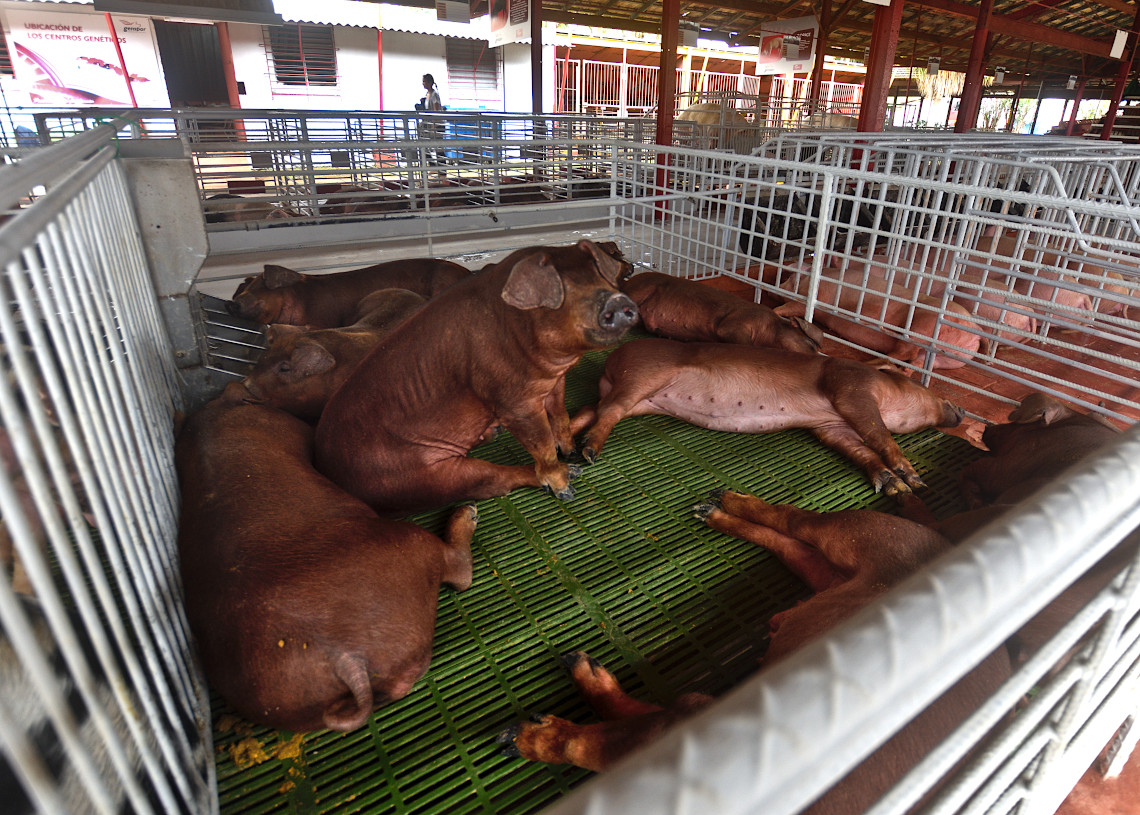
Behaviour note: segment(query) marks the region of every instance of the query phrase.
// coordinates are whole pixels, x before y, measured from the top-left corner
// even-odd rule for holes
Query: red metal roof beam
[[[1010,18],[1005,15],[991,15],[988,28],[993,34],[1007,36],[1044,45],[1049,45],[1099,57],[1110,58],[1112,42],[1068,33],[1048,26]],[[909,4],[922,6],[949,15],[977,21],[979,11],[979,6],[972,6],[953,0],[908,0]]]

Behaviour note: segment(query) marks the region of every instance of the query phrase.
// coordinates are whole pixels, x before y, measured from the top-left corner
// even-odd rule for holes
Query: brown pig
[[[898,360],[915,364],[922,364],[924,349],[920,346],[848,317],[829,313],[829,309],[838,309],[878,320],[901,329],[908,328],[914,334],[934,339],[950,348],[939,349],[934,361],[934,369],[959,368],[979,350],[981,339],[980,329],[970,318],[966,308],[952,300],[946,303],[946,316],[940,326],[938,320],[941,303],[939,298],[918,294],[899,284],[890,282],[872,268],[865,278],[861,267],[853,265],[844,270],[825,267],[819,283],[817,297],[822,307],[814,312],[813,321],[829,331],[870,351],[887,355]],[[806,297],[809,289],[809,275],[801,273],[787,278],[780,288]],[[777,314],[789,318],[806,316],[806,303],[790,300],[774,310]]]
[[[1056,399],[1043,393],[1030,393],[1009,415],[1009,423],[989,425],[981,438],[991,454],[976,460],[965,467],[960,475],[960,488],[968,506],[975,508],[995,503],[1012,503],[1115,438],[1120,431],[1100,417],[1078,413]]]
[[[227,385],[224,398],[228,401],[264,404],[284,410],[309,422],[316,422],[331,395],[384,336],[427,302],[423,296],[403,289],[382,289],[361,300],[361,308],[370,308],[353,326],[305,331],[302,327],[287,325],[271,325],[267,333],[268,346],[252,370],[243,380]]]
[[[582,455],[592,463],[616,424],[624,417],[655,413],[669,415],[709,429],[762,434],[795,427],[810,429],[824,444],[835,449],[863,469],[875,488],[895,497],[924,484],[891,435],[936,426],[955,426],[962,420],[963,411],[891,368],[878,369],[852,360],[722,343],[683,343],[662,339],[645,339],[628,342],[609,355],[599,385],[599,405],[582,409],[571,422],[572,433],[586,432],[581,439]]]
[[[299,419],[272,408],[214,401],[189,418],[176,444],[176,462],[183,491],[179,546],[187,615],[209,684],[241,715],[264,726],[299,731],[320,729],[351,730],[362,726],[376,708],[405,696],[429,665],[440,584],[463,590],[472,582],[470,543],[477,519],[474,505],[463,506],[450,517],[445,541],[410,523],[382,518],[319,474],[311,465],[312,429]]]
[[[605,248],[585,239],[567,247],[538,246],[522,249],[436,296],[366,357],[328,402],[317,428],[317,467],[382,513],[400,513],[466,499],[494,497],[523,486],[545,487],[563,499],[572,498],[571,469],[556,456],[574,451],[565,404],[565,374],[586,351],[615,344],[637,320],[637,306],[616,287],[624,265]],[[535,461],[534,466],[506,466],[466,456],[498,426],[509,430]]]
[[[802,353],[818,352],[823,335],[819,329],[798,317],[785,319],[766,306],[747,301],[729,292],[695,281],[656,272],[641,272],[621,284],[621,289],[637,303],[644,327],[650,332],[666,338],[686,341],[727,342],[766,347],[774,347]]]
[[[984,431],[983,440],[992,453],[967,465],[960,475],[960,487],[969,509],[938,521],[916,497],[902,503],[905,516],[928,526],[956,544],[1003,515],[1070,466],[1110,442],[1119,435],[1119,430],[1098,416],[1080,414],[1047,394],[1031,393],[1009,414],[1010,423],[991,425]],[[1136,544],[1124,542],[1077,579],[1017,632],[1008,644],[1015,661],[1021,662],[1037,650],[1135,556]]]
[[[407,289],[430,298],[457,282],[471,275],[469,270],[453,262],[428,258],[414,258],[387,262],[345,272],[314,275],[302,274],[282,266],[266,264],[262,274],[245,279],[225,307],[230,314],[265,324],[282,323],[307,326],[312,329],[341,327],[352,323],[357,316],[361,300],[374,291],[385,288]]]
[[[769,549],[816,593],[811,598],[773,617],[770,623],[771,642],[762,664],[768,666],[819,637],[948,549],[949,542],[929,529],[897,517],[868,510],[817,513],[786,505],[770,505],[753,496],[729,492],[712,494],[710,502],[693,508],[710,527]],[[578,652],[564,657],[576,685],[604,721],[582,726],[551,716],[538,716],[508,728],[497,737],[507,754],[538,761],[573,764],[593,770],[603,770],[712,700],[707,696],[688,694],[666,708],[641,702],[623,693],[613,676],[585,654]],[[803,815],[857,815],[864,812],[1008,678],[1010,666],[1003,650],[991,654],[805,810]]]

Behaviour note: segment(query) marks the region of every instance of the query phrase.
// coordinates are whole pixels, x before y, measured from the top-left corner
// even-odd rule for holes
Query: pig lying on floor
[[[934,369],[950,369],[960,367],[978,352],[981,341],[980,329],[970,318],[967,309],[952,300],[946,304],[946,318],[939,324],[941,299],[917,294],[897,283],[891,284],[872,267],[865,279],[862,267],[854,264],[844,270],[824,267],[817,294],[820,307],[814,312],[813,321],[829,331],[870,351],[883,354],[904,362],[921,365],[925,351],[923,347],[868,325],[829,312],[828,308],[837,308],[883,322],[900,329],[908,328],[914,334],[935,340],[937,353],[934,362]],[[802,273],[787,278],[781,285],[782,289],[806,297],[809,291],[810,275]],[[791,299],[775,309],[776,314],[789,318],[806,316],[806,303]]]
[[[586,351],[615,344],[637,320],[636,304],[616,287],[627,266],[608,248],[583,239],[573,246],[523,248],[436,296],[365,358],[329,401],[317,426],[317,468],[382,513],[398,514],[464,499],[479,499],[501,495],[523,486],[546,488],[562,499],[573,498],[570,467],[556,458],[559,451],[568,455],[574,448],[565,406],[565,374]],[[509,430],[534,459],[534,466],[506,466],[470,457],[466,454],[499,427]]]
[[[300,732],[318,729],[352,730],[363,725],[376,708],[406,695],[429,665],[440,584],[465,590],[473,579],[470,545],[477,518],[474,505],[461,506],[450,518],[445,541],[411,523],[383,519],[315,471],[311,465],[312,429],[299,419],[272,408],[214,401],[188,419],[176,444],[176,462],[183,491],[179,547],[186,611],[208,681],[237,712],[256,723]]]
[[[960,409],[894,370],[883,370],[850,360],[731,344],[685,343],[661,339],[641,339],[624,344],[609,355],[599,385],[600,402],[577,413],[570,424],[573,434],[585,433],[580,440],[582,454],[590,463],[598,456],[615,425],[624,417],[656,413],[669,415],[709,429],[762,434],[795,427],[809,428],[818,438],[862,468],[876,490],[895,496],[925,485],[891,436],[933,426],[953,427],[964,417]]]
[[[347,327],[307,331],[296,325],[271,325],[267,333],[268,346],[250,373],[242,381],[229,383],[224,391],[227,401],[263,404],[284,410],[307,421],[316,422],[332,393],[345,381],[356,366],[389,332],[428,302],[423,296],[404,289],[381,289],[362,300],[360,310],[364,312],[358,321]]]
[[[865,510],[817,513],[785,505],[770,505],[757,498],[733,492],[713,493],[710,502],[693,508],[711,528],[767,548],[816,592],[811,598],[771,618],[771,642],[763,661],[766,667],[822,635],[948,549],[949,542],[927,528],[891,515]],[[612,675],[581,651],[564,658],[577,687],[604,721],[580,726],[553,716],[538,716],[504,730],[497,738],[507,754],[537,761],[572,764],[600,772],[659,735],[672,724],[711,703],[710,697],[690,693],[666,709],[625,696]],[[1004,650],[995,651],[808,808],[802,815],[856,815],[864,811],[984,701],[1009,676],[1010,668]]]
[[[313,275],[302,274],[282,266],[266,264],[261,275],[248,278],[239,286],[225,308],[230,314],[264,324],[283,323],[305,326],[311,329],[342,327],[357,320],[360,302],[371,293],[382,288],[402,288],[430,298],[472,274],[468,269],[450,261],[427,258],[415,258],[387,262],[345,272]]]
[[[764,305],[749,302],[733,294],[699,282],[656,272],[641,272],[623,282],[620,287],[637,304],[645,330],[666,338],[685,341],[728,342],[765,347],[775,347],[802,353],[813,353],[819,350],[822,333],[817,327],[797,317],[785,319]]]

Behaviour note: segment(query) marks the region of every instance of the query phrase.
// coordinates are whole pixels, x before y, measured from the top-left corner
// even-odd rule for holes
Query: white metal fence
[[[3,344],[0,401],[4,468],[0,478],[4,575],[0,580],[0,755],[20,781],[3,807],[20,812],[23,804],[42,812],[216,812],[206,690],[193,661],[183,615],[175,549],[179,498],[173,466],[173,422],[183,399],[165,326],[160,319],[131,201],[114,154],[113,130],[102,127],[52,147],[24,152],[0,171],[4,220],[0,227],[0,334]]]

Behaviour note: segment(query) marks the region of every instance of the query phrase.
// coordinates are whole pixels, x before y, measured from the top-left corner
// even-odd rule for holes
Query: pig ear
[[[256,278],[251,276],[245,278],[235,291],[231,299],[236,299]]]
[[[510,273],[501,293],[502,300],[515,308],[526,310],[541,307],[556,309],[562,305],[564,293],[561,277],[551,261],[549,255],[544,252],[526,257],[515,264]]]
[[[285,336],[306,331],[305,327],[296,325],[275,323],[268,326],[266,332],[267,343],[271,344],[277,340]]]
[[[1039,421],[1046,425],[1072,414],[1071,411],[1061,402],[1045,394],[1039,393],[1032,393],[1023,399],[1019,405],[1008,416],[1009,421],[1013,423],[1033,423]]]
[[[282,266],[270,264],[265,264],[263,274],[266,287],[271,290],[292,285],[300,281],[303,276],[294,270]]]
[[[790,316],[790,321],[795,326],[814,344],[817,351],[821,348],[824,336],[822,330],[817,326],[807,321],[799,316]]]
[[[325,348],[317,343],[309,342],[302,342],[296,347],[291,357],[290,361],[294,371],[304,377],[313,376],[327,371],[335,367],[336,361],[332,354]]]
[[[631,266],[620,259],[620,252],[616,256],[608,252],[591,241],[583,239],[578,244],[578,248],[588,252],[594,258],[600,273],[606,281],[615,286],[626,276],[622,271]],[[612,244],[615,252],[617,252],[616,244]]]

